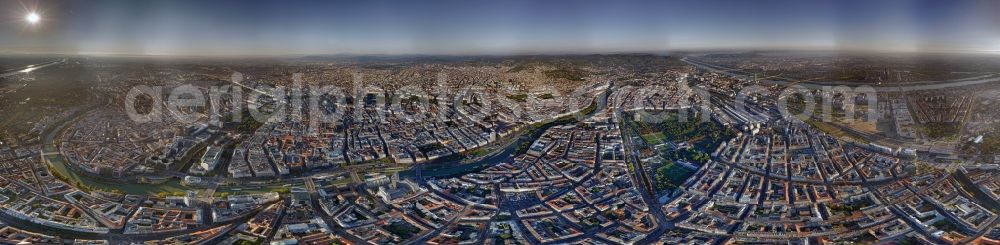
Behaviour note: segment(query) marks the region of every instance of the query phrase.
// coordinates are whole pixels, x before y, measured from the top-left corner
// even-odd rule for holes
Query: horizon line
[[[783,48],[763,47],[759,48],[743,47],[735,47],[729,48],[722,47],[718,48],[705,48],[650,50],[592,52],[580,51],[568,51],[508,52],[458,53],[421,53],[417,52],[411,53],[380,53],[376,52],[368,53],[343,52],[331,53],[322,52],[310,53],[295,52],[267,54],[205,54],[183,53],[141,53],[119,52],[65,52],[55,51],[51,52],[15,51],[8,50],[0,51],[0,56],[7,55],[49,55],[72,56],[109,57],[142,57],[183,58],[303,58],[312,56],[351,57],[377,56],[382,57],[417,57],[421,56],[434,57],[507,57],[530,56],[576,56],[599,55],[655,55],[668,56],[675,53],[710,53],[733,52],[824,52],[856,54],[860,53],[885,54],[956,54],[979,55],[1000,55],[1000,50],[939,49],[935,50],[911,50],[856,48],[815,48],[801,47]]]

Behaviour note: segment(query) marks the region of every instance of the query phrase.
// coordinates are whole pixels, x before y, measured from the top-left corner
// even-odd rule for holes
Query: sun
[[[29,23],[34,24],[39,22],[41,17],[36,13],[32,12],[33,13],[29,13],[25,18],[25,20]]]

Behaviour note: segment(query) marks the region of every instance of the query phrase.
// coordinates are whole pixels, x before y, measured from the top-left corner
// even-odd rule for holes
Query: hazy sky
[[[108,0],[60,1],[0,0],[0,52],[118,53],[129,54],[246,55],[295,54],[502,54],[525,53],[594,53],[699,49],[772,49],[777,48],[854,50],[1000,52],[1000,1],[984,0],[909,0],[749,1],[581,1],[469,0],[447,1],[336,1]],[[37,11],[42,17],[41,23],[27,24],[25,17],[29,11]]]

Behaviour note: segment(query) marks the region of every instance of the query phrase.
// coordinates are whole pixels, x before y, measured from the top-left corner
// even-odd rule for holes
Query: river
[[[0,78],[21,74],[28,73],[41,69],[51,66],[64,63],[67,59],[62,59],[53,61],[36,64],[24,66],[24,67],[13,69],[8,70],[1,74],[0,73]]]
[[[492,166],[506,162],[511,163],[516,156],[516,151],[522,144],[534,142],[551,127],[578,123],[576,115],[569,115],[553,119],[539,126],[526,126],[528,131],[523,133],[512,142],[507,145],[500,150],[496,150],[483,159],[470,163],[464,163],[462,158],[450,160],[420,164],[408,170],[401,172],[400,175],[419,179],[434,178],[446,178],[459,176],[479,171]],[[606,108],[608,99],[613,87],[609,86],[599,97],[593,99],[596,104],[593,109],[582,117],[589,118]]]
[[[185,188],[181,186],[178,180],[172,179],[166,182],[158,184],[132,183],[128,183],[121,181],[104,180],[82,174],[68,165],[67,160],[59,152],[55,144],[55,139],[69,126],[79,118],[91,111],[111,104],[110,99],[104,104],[85,108],[78,111],[58,122],[54,123],[42,133],[42,140],[43,144],[42,149],[41,160],[49,166],[50,172],[57,176],[61,176],[69,180],[74,185],[83,185],[93,189],[110,190],[118,190],[130,194],[154,194],[160,192],[170,192],[183,191]]]
[[[785,86],[795,85],[804,87],[808,89],[817,90],[839,86],[870,86],[877,92],[904,92],[928,90],[936,90],[955,87],[959,87],[990,83],[1000,81],[1000,74],[990,74],[981,76],[943,81],[924,81],[910,82],[902,84],[896,84],[884,86],[875,86],[868,84],[862,84],[850,82],[835,81],[821,82],[803,82],[783,80],[760,80],[764,83]],[[680,60],[696,67],[742,79],[752,79],[752,76],[736,70],[695,60],[691,60],[689,57],[685,57]]]
[[[463,175],[472,172],[476,172],[491,166],[506,162],[512,162],[518,147],[526,143],[530,144],[536,140],[547,130],[551,127],[570,124],[578,122],[575,114],[553,119],[539,126],[525,126],[527,131],[522,133],[511,142],[482,158],[471,163],[466,163],[469,159],[459,156],[448,157],[427,163],[418,164],[410,169],[400,172],[402,176],[420,179],[425,178],[444,178]],[[50,167],[50,171],[67,178],[75,184],[82,184],[94,189],[111,190],[117,190],[130,194],[153,194],[161,192],[174,192],[192,189],[181,185],[179,180],[172,178],[163,183],[154,184],[107,180],[79,173],[68,164],[65,158],[58,153],[54,140],[62,131],[78,118],[90,111],[101,107],[95,106],[78,112],[58,123],[43,133],[43,159]],[[607,101],[612,89],[610,86],[598,98],[594,98],[593,109],[582,117],[588,118],[605,109],[607,105]],[[282,185],[287,183],[288,178],[284,181],[278,181],[270,184],[277,185]],[[589,107],[584,111],[592,109]]]

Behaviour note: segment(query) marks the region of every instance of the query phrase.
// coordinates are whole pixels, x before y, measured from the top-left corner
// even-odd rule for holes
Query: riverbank
[[[149,183],[130,183],[122,181],[115,181],[85,175],[81,170],[74,169],[61,154],[55,144],[55,138],[59,136],[64,130],[74,122],[91,111],[111,104],[110,99],[103,104],[82,109],[72,114],[63,120],[53,124],[48,128],[42,132],[42,148],[41,161],[47,165],[50,172],[55,176],[81,189],[98,190],[110,192],[120,192],[128,194],[138,194],[143,195],[164,192],[174,192],[187,190],[187,188],[181,185],[179,180],[174,179],[170,179],[164,182],[155,184]]]
[[[500,150],[493,153],[482,159],[469,163],[464,163],[464,158],[460,158],[456,160],[436,163],[420,164],[406,171],[400,172],[401,176],[409,177],[418,179],[437,178],[448,178],[460,176],[470,173],[479,171],[498,164],[506,162],[513,162],[514,157],[525,152],[532,143],[551,127],[577,123],[582,118],[588,118],[605,109],[610,91],[610,89],[604,91],[599,97],[592,99],[592,103],[587,107],[576,112],[567,114],[557,118],[524,126],[525,132],[512,134],[519,136]]]

